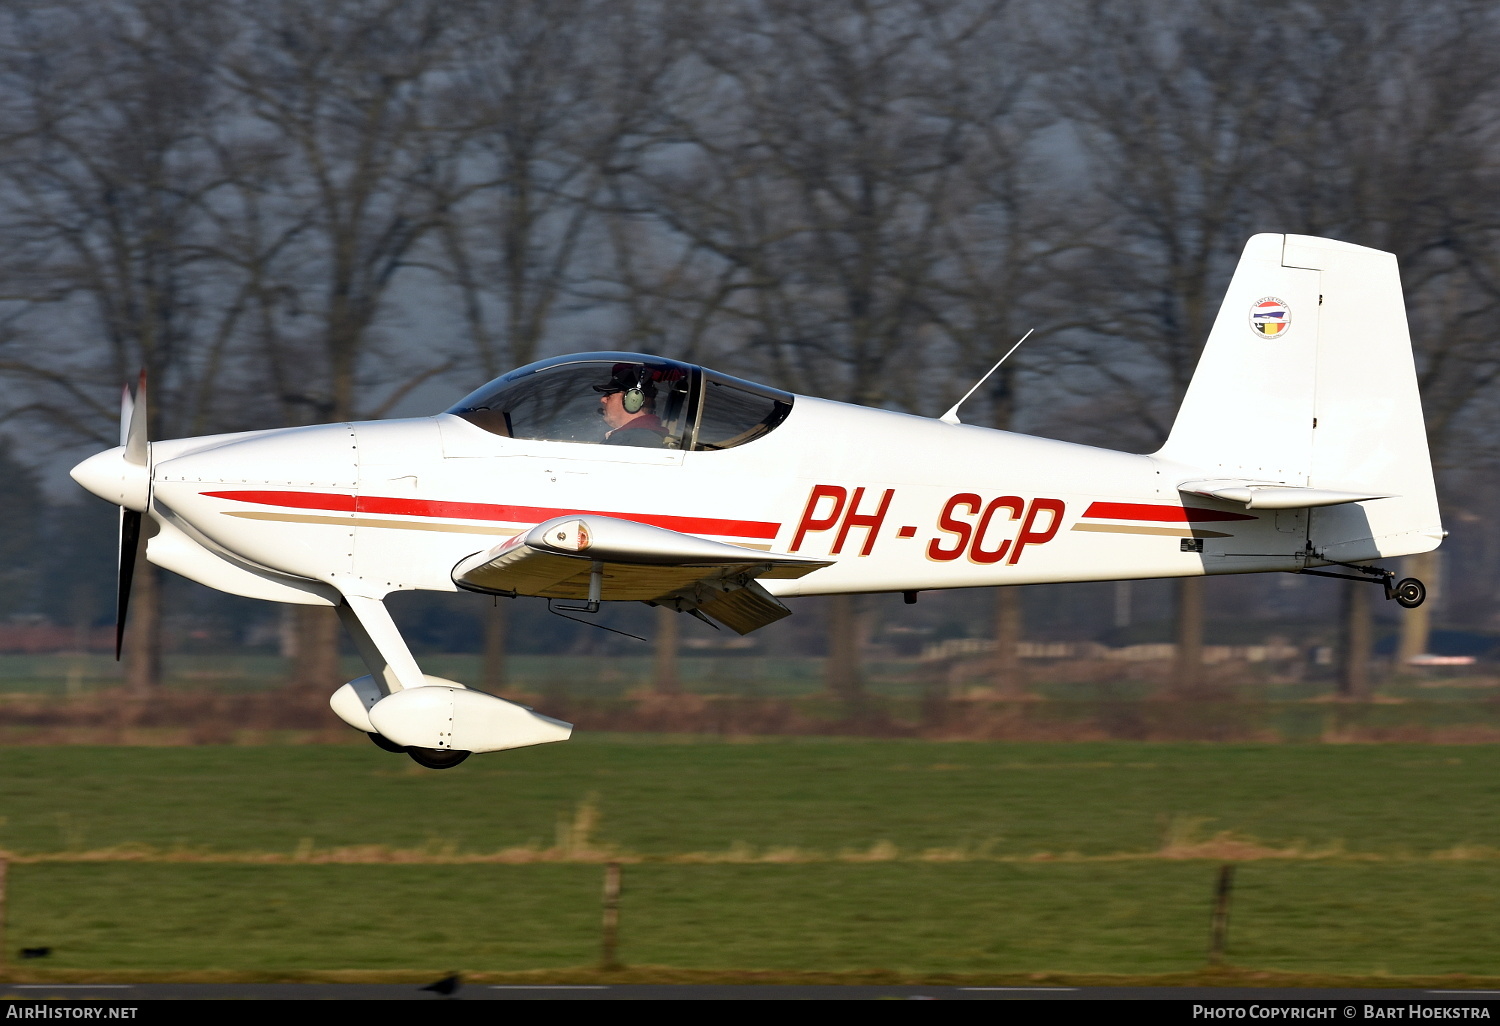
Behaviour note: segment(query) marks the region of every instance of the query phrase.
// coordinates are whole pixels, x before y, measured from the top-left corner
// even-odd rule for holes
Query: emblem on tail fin
[[[1278,297],[1268,296],[1255,301],[1250,312],[1250,325],[1256,334],[1264,338],[1282,337],[1290,330],[1291,318],[1289,306]]]

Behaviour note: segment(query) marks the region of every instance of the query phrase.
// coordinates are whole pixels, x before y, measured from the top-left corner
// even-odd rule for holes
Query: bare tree
[[[433,0],[259,0],[236,7],[244,28],[220,63],[223,81],[233,91],[260,146],[241,183],[241,210],[250,222],[235,237],[251,245],[243,260],[257,271],[261,355],[287,424],[378,417],[417,386],[450,365],[448,354],[383,347],[377,329],[389,314],[394,288],[451,200],[442,189],[455,142],[436,117],[437,98],[452,81],[456,15],[452,6]],[[325,607],[298,607],[293,679],[308,686],[325,686],[338,680],[338,622]]]
[[[43,536],[42,530],[46,507],[36,474],[13,457],[13,445],[7,440],[0,440],[0,474],[7,484],[0,496],[0,517],[6,525],[6,531],[0,537],[0,616],[25,611],[35,596],[34,590],[39,583],[35,557]]]
[[[1245,56],[1276,45],[1282,32],[1275,18],[1235,2],[1183,3],[1161,0],[1142,9],[1086,0],[1068,9],[1056,36],[1055,98],[1061,112],[1077,126],[1097,191],[1111,216],[1081,268],[1086,290],[1101,307],[1087,334],[1094,344],[1093,371],[1153,443],[1164,442],[1217,312],[1218,301],[1251,222],[1254,191],[1276,115],[1261,63]],[[1177,583],[1177,651],[1172,688],[1180,694],[1197,690],[1201,676],[1203,578],[1187,577]]]
[[[658,606],[656,613],[656,631],[654,642],[653,684],[655,691],[661,694],[679,694],[682,689],[679,659],[680,613],[666,606]]]
[[[1060,108],[1079,124],[1103,195],[1116,215],[1107,245],[1088,269],[1120,290],[1107,300],[1125,315],[1099,318],[1096,337],[1118,351],[1101,353],[1095,368],[1156,441],[1165,437],[1172,406],[1147,397],[1180,399],[1214,315],[1217,297],[1242,238],[1257,229],[1331,236],[1397,253],[1413,317],[1431,446],[1441,466],[1488,397],[1496,377],[1496,355],[1483,324],[1492,317],[1494,297],[1484,295],[1479,254],[1493,251],[1468,203],[1491,183],[1494,151],[1495,14],[1487,5],[1461,0],[1435,5],[1396,0],[1356,5],[1346,0],[1288,0],[1253,10],[1233,3],[1153,4],[1150,18],[1087,2],[1072,9],[1061,52],[1081,57],[1056,76]],[[1185,579],[1179,586],[1177,689],[1194,686],[1201,641],[1200,579]],[[1353,596],[1343,605],[1345,690],[1365,690],[1368,674],[1369,604]],[[1244,54],[1276,52],[1276,75]]]
[[[453,200],[441,225],[442,272],[461,298],[465,333],[479,367],[490,376],[537,358],[543,341],[568,302],[589,302],[584,283],[601,268],[582,251],[604,198],[602,189],[657,117],[662,79],[676,61],[681,45],[671,15],[639,0],[566,0],[561,3],[471,4],[457,81],[447,97],[446,119],[464,139],[460,158],[445,169],[456,182],[447,189]]]
[[[1284,106],[1271,139],[1274,158],[1262,183],[1263,204],[1288,231],[1335,237],[1395,253],[1400,263],[1412,325],[1431,453],[1438,468],[1490,456],[1499,355],[1491,329],[1500,307],[1496,273],[1500,266],[1500,236],[1485,196],[1493,193],[1500,124],[1500,21],[1492,5],[1460,0],[1431,4],[1400,0],[1355,4],[1347,0],[1318,0],[1288,7],[1288,73],[1275,84]],[[1349,595],[1342,606],[1341,691],[1354,697],[1369,689],[1370,603],[1365,596]],[[1430,618],[1426,609],[1403,614],[1402,657],[1426,651]],[[1410,557],[1405,570],[1418,577],[1436,573],[1431,556]]]
[[[1028,331],[1037,336],[1028,350],[1011,354],[990,378],[979,403],[988,400],[990,425],[1003,431],[1016,428],[1023,384],[1049,366],[1045,355],[1034,359],[1045,337],[1068,327],[1068,311],[1053,287],[1057,261],[1079,244],[1082,236],[1062,194],[1045,185],[1050,162],[1038,155],[1039,138],[1057,119],[1035,90],[1036,74],[1022,46],[1014,59],[981,63],[959,99],[973,124],[969,153],[955,181],[955,216],[945,224],[940,243],[945,267],[936,280],[937,299],[930,310],[933,326],[948,351],[956,397],[968,382],[978,379]],[[1015,587],[995,588],[993,687],[1001,696],[1018,697],[1026,691],[1018,654],[1024,627],[1023,590]],[[1007,20],[1007,37],[1028,30]]]
[[[119,386],[144,367],[151,383],[151,438],[225,424],[219,404],[226,351],[240,313],[233,286],[221,281],[206,248],[206,209],[225,181],[209,137],[221,107],[207,59],[226,34],[219,11],[175,0],[134,0],[105,9],[62,1],[41,6],[8,8],[0,18],[5,157],[0,166],[0,214],[9,249],[4,269],[11,332],[0,349],[0,371],[14,383],[19,398],[8,414],[44,422],[54,446],[117,444]],[[138,560],[127,645],[127,685],[138,694],[155,687],[161,672],[159,573],[144,560]]]
[[[677,33],[668,14],[641,0],[534,0],[511,4],[471,3],[463,6],[463,38],[452,86],[446,91],[440,113],[457,143],[456,157],[443,164],[445,206],[435,240],[433,266],[458,296],[470,359],[487,378],[535,360],[560,317],[599,300],[584,288],[600,262],[589,259],[605,185],[655,116],[661,77],[677,58]],[[486,617],[487,680],[498,680],[508,606],[500,604]]]
[[[966,88],[982,63],[1001,4],[989,1],[815,3],[808,0],[743,0],[723,6],[695,37],[696,74],[679,78],[672,122],[660,148],[621,185],[620,209],[650,210],[661,230],[618,231],[630,292],[656,301],[633,300],[634,329],[676,339],[680,351],[701,359],[713,357],[794,388],[867,405],[915,407],[927,399],[930,377],[908,373],[931,323],[959,170],[969,157],[975,126]],[[829,688],[854,704],[862,694],[854,597],[829,598]],[[655,280],[643,280],[637,255],[648,245]]]

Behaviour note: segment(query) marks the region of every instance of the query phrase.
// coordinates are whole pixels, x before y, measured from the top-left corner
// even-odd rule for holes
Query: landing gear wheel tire
[[[431,769],[444,769],[453,767],[467,759],[471,753],[467,751],[410,747],[405,749],[408,755],[421,766]]]
[[[375,732],[367,732],[368,736],[376,746],[388,752],[397,753],[405,753],[407,750],[406,746],[402,746],[380,734]]]
[[[1418,579],[1408,578],[1398,582],[1394,588],[1395,598],[1399,605],[1407,609],[1419,607],[1426,599],[1426,588]]]

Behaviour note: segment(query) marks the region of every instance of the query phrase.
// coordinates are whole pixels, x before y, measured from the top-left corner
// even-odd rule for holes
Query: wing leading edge
[[[574,515],[552,519],[458,563],[451,577],[460,588],[487,593],[589,601],[641,601],[706,615],[743,635],[790,614],[790,610],[757,583],[757,579],[798,579],[831,562],[760,551],[611,517]]]

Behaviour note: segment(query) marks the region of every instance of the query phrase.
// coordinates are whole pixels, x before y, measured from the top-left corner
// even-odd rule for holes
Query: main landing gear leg
[[[1357,572],[1357,574],[1335,573],[1321,570],[1305,569],[1296,571],[1303,574],[1379,584],[1383,586],[1387,600],[1393,599],[1404,608],[1416,608],[1424,602],[1426,597],[1426,587],[1419,579],[1407,578],[1395,582],[1395,571],[1334,561],[1325,561],[1333,565],[1344,567]]]

